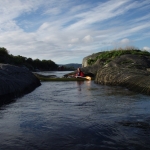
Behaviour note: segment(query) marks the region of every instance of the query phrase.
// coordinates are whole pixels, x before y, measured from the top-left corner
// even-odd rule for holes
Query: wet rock
[[[40,81],[35,76],[35,75],[25,68],[23,68],[11,65],[5,64],[0,64],[0,104],[2,104],[12,99],[23,95],[24,94],[28,93],[35,89],[37,87],[41,85]]]

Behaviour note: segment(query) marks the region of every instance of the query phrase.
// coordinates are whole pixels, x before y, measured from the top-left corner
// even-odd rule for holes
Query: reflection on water
[[[150,131],[149,125],[150,121],[150,106],[149,97],[133,93],[123,88],[117,87],[102,86],[93,83],[93,81],[89,81],[79,82],[71,81],[69,82],[43,82],[41,86],[31,93],[23,97],[16,100],[16,102],[1,107],[0,112],[0,149],[32,149],[30,150],[45,149],[81,150],[118,149],[149,149],[150,145],[149,141]]]
[[[84,81],[78,81],[76,82],[77,84],[79,92],[80,91],[81,91],[82,84],[84,84]]]

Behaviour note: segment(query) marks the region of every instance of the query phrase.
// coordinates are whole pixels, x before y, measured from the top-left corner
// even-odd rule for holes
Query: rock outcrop
[[[122,68],[110,67],[105,67],[107,68],[100,69],[97,73],[95,80],[95,83],[103,84],[108,85],[116,85],[123,86],[133,91],[146,94],[150,94],[150,72],[145,71],[137,69]]]
[[[93,77],[95,77],[97,73],[98,70],[104,66],[103,61],[101,61],[98,59],[93,65],[89,66],[89,65],[86,67],[81,68],[81,69],[84,73],[85,75],[89,75]]]
[[[93,54],[88,56],[84,58],[83,57],[82,63],[82,67],[86,67],[89,66],[88,63],[88,59],[94,59],[101,53],[103,52],[99,52],[97,53],[93,53]]]
[[[127,54],[123,55],[111,60],[110,62],[106,63],[100,60],[96,60],[98,61],[94,64],[81,69],[87,73],[92,73],[96,76],[95,79],[95,83],[109,85],[116,85],[123,86],[133,91],[140,93],[149,94],[150,96],[150,56],[146,56],[130,54]]]
[[[0,64],[0,104],[6,103],[6,102],[11,100],[12,99],[23,95],[24,94],[28,93],[35,89],[37,87],[41,85],[40,81],[39,81],[35,75],[31,73],[28,69],[15,66],[6,64]]]

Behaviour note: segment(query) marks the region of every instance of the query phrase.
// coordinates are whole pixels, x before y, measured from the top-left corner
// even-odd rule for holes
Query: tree
[[[29,68],[31,70],[37,69],[42,70],[56,70],[58,66],[52,61],[50,60],[42,60],[42,61],[38,59],[32,60],[32,58],[27,58],[19,55],[17,56],[13,56],[11,53],[9,56],[9,53],[7,49],[3,47],[0,47],[0,63],[7,63],[19,66],[25,66]]]
[[[0,47],[0,55],[9,55],[9,51],[5,48],[4,47]]]

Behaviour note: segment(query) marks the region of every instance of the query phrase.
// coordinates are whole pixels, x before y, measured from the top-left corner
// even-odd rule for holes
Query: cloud
[[[88,43],[93,41],[93,38],[89,35],[88,35],[84,37],[83,40],[84,42]]]
[[[36,10],[40,4],[41,3],[36,1],[35,3],[33,0],[29,1],[25,1],[15,0],[13,1],[9,0],[7,1],[0,1],[0,6],[1,10],[0,8],[1,18],[0,23],[5,22],[12,20],[16,18],[24,13],[30,13]]]
[[[125,39],[121,39],[120,41],[116,41],[111,44],[115,47],[113,48],[118,48],[123,47],[124,48],[125,47],[132,46],[133,42],[133,41],[127,38],[123,38]]]
[[[72,40],[71,38],[71,43],[77,43],[79,40],[79,38],[73,38]]]
[[[116,2],[114,1],[109,1],[103,4],[100,3],[98,6],[93,8],[86,12],[85,12],[75,15],[75,17],[79,19],[79,21],[71,25],[70,26],[68,29],[71,30],[78,28],[82,29],[83,28],[86,26],[88,26],[92,24],[97,22],[101,22],[114,17],[119,15],[125,11],[122,9],[117,9],[127,2],[129,1],[127,0],[126,2],[124,1],[116,1],[118,3],[114,3]]]
[[[72,44],[68,44],[68,46],[70,49],[73,45]]]
[[[150,51],[150,47],[143,47],[143,50]]]
[[[57,15],[61,13],[61,10],[60,9],[55,7],[56,8],[52,8],[44,12],[43,14],[48,14],[46,15],[50,14],[53,15],[51,14],[56,15]]]
[[[123,39],[120,41],[120,44],[124,45],[128,45],[132,42],[128,39],[127,38]]]
[[[150,2],[146,1],[141,2],[132,0],[121,1],[115,0],[109,0],[105,2],[93,1],[88,1],[85,3],[78,0],[74,1],[66,0],[60,0],[59,2],[55,0],[48,0],[50,1],[42,0],[35,1],[33,0],[28,1],[16,0],[9,0],[5,1],[0,1],[0,11],[1,15],[0,24],[0,47],[6,47],[13,55],[22,55],[28,57],[44,59],[51,59],[60,63],[63,61],[78,60],[77,58],[82,58],[88,55],[99,51],[113,45],[121,46],[130,45],[134,43],[138,40],[138,43],[144,39],[148,39],[149,35],[148,31],[150,30],[150,14],[149,10]]]

